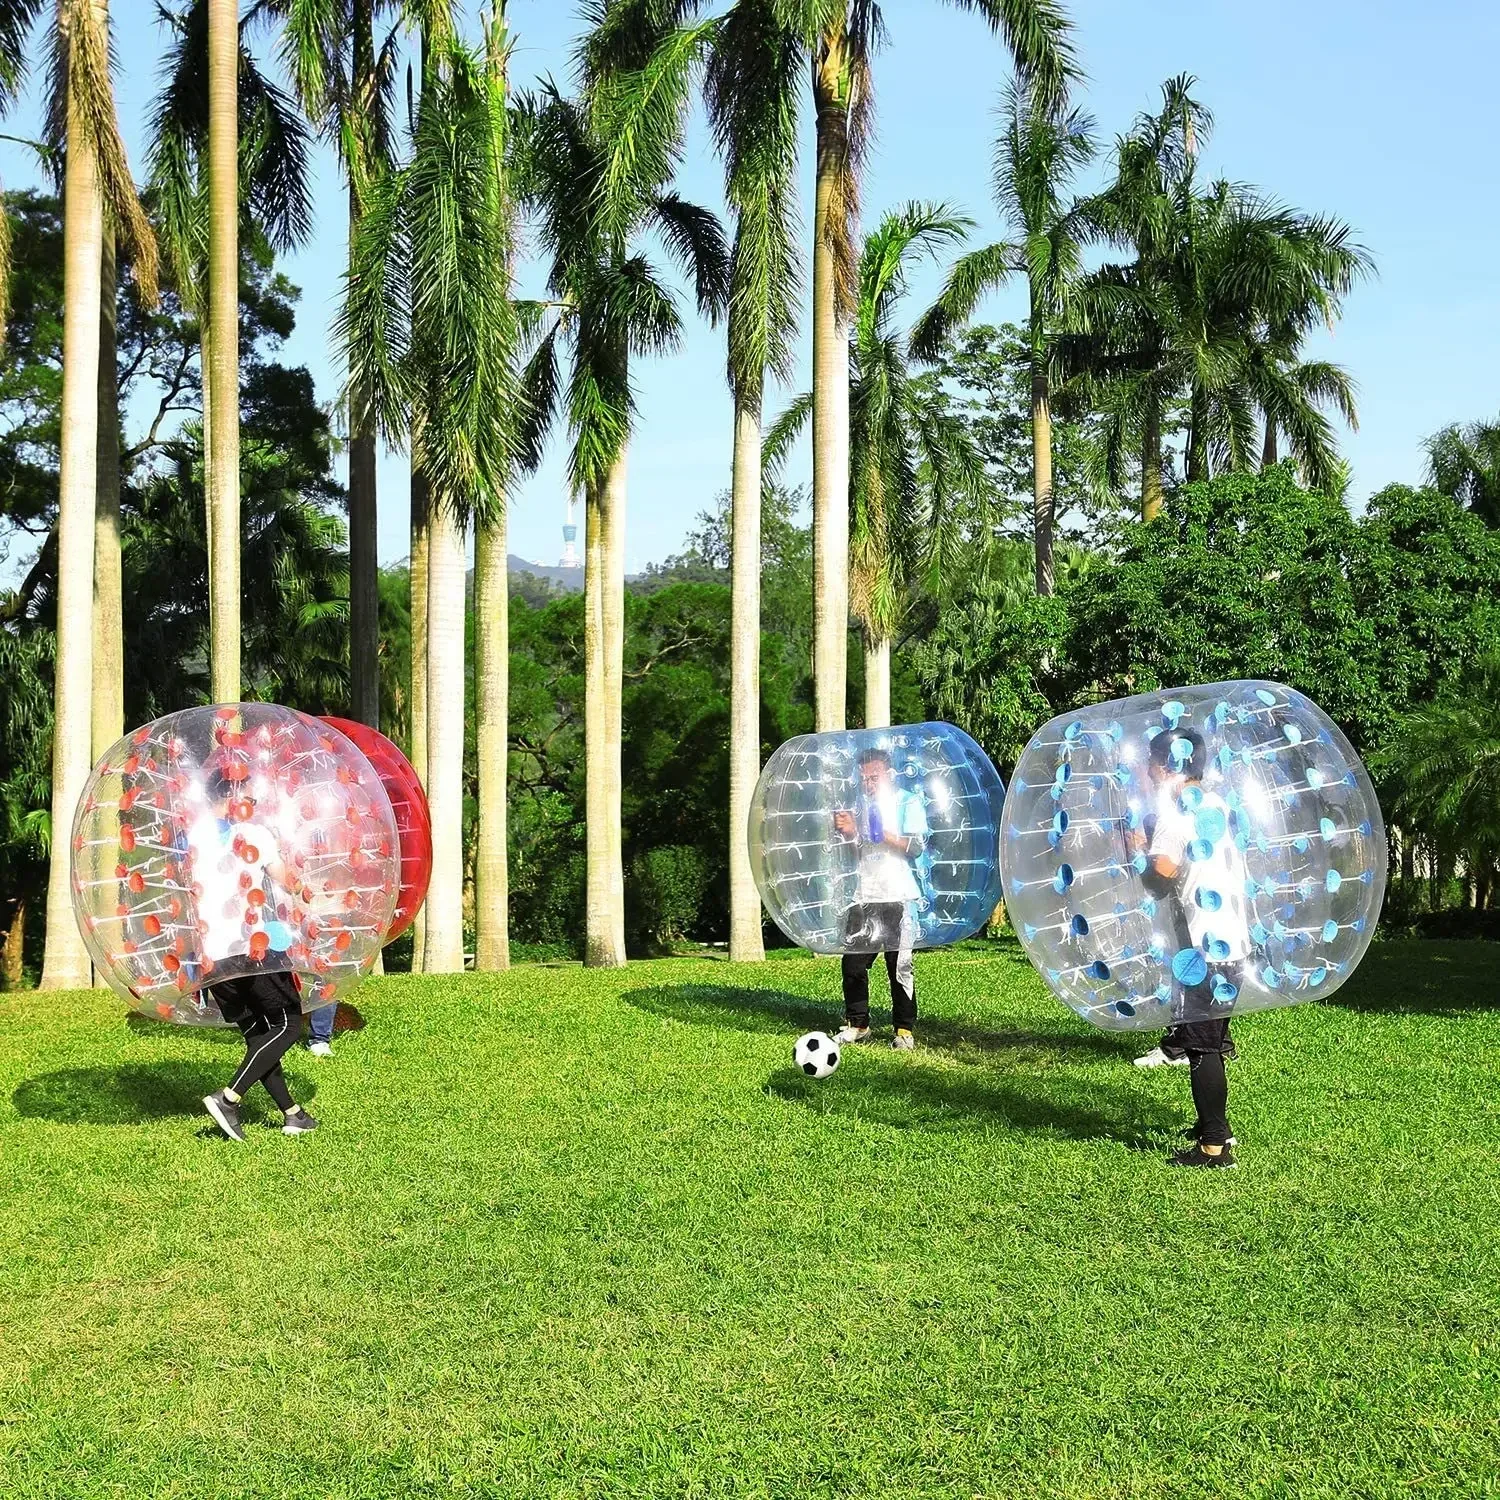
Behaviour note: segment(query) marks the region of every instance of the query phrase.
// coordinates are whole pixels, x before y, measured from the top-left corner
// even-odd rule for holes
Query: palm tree
[[[1425,444],[1428,457],[1427,481],[1442,494],[1477,515],[1490,527],[1500,527],[1500,422],[1479,421],[1463,426],[1453,424],[1433,435]]]
[[[482,973],[509,968],[508,882],[509,684],[509,591],[507,505],[503,491],[476,516],[474,616],[476,646],[478,822],[475,858],[475,968]],[[502,148],[508,139],[508,74],[510,43],[505,21],[505,0],[495,0],[487,33],[487,68],[484,77]],[[504,198],[507,238],[513,229],[514,200],[510,185],[511,163],[503,161],[506,175]]]
[[[656,115],[635,114],[640,132],[617,131],[628,90],[601,76],[585,102],[564,99],[550,83],[529,106],[526,118],[527,191],[549,266],[548,285],[556,315],[527,371],[528,400],[543,427],[565,403],[571,436],[570,481],[585,498],[585,701],[587,864],[585,962],[611,966],[625,962],[620,768],[623,673],[623,538],[627,451],[635,405],[630,371],[632,356],[669,350],[680,342],[682,324],[671,293],[638,244],[651,229],[694,278],[699,308],[716,318],[726,300],[730,260],[713,216],[661,189],[673,166],[681,117],[675,107]],[[565,392],[561,389],[557,351],[564,341],[573,355]]]
[[[1186,479],[1207,478],[1213,466],[1241,468],[1252,465],[1259,417],[1273,429],[1259,456],[1274,450],[1274,429],[1284,430],[1308,478],[1322,488],[1337,482],[1337,454],[1319,404],[1332,404],[1352,416],[1352,385],[1337,366],[1296,364],[1301,340],[1316,321],[1332,324],[1350,287],[1372,267],[1367,251],[1353,242],[1347,225],[1326,216],[1303,215],[1264,199],[1248,188],[1221,180],[1200,191],[1196,176],[1197,150],[1212,121],[1193,98],[1191,77],[1169,80],[1160,114],[1143,118],[1118,147],[1117,180],[1090,208],[1110,237],[1135,251],[1133,264],[1104,266],[1088,280],[1091,292],[1110,292],[1115,316],[1085,347],[1082,363],[1123,384],[1128,400],[1115,404],[1117,441],[1140,434],[1144,518],[1160,511],[1163,413],[1174,400],[1187,406]]]
[[[206,305],[210,332],[210,359],[203,376],[208,393],[210,539],[211,697],[222,704],[240,698],[240,654],[238,312],[239,237],[238,80],[240,58],[238,0],[207,0],[208,44],[208,240]]]
[[[772,12],[783,30],[803,48],[810,64],[816,123],[816,166],[812,264],[814,613],[816,725],[821,730],[842,727],[846,714],[850,420],[848,334],[857,294],[857,217],[860,177],[873,117],[873,56],[885,31],[880,0],[775,0]],[[955,6],[978,14],[1005,40],[1020,75],[1044,109],[1057,107],[1077,73],[1066,16],[1058,0],[950,0]],[[652,28],[676,25],[707,8],[708,0],[597,0],[591,12],[596,25],[588,56],[640,59],[650,53]],[[790,74],[786,109],[795,109],[800,86]]]
[[[68,829],[91,766],[93,588],[102,264],[106,210],[128,228],[136,242],[139,277],[154,296],[154,242],[142,216],[116,123],[109,65],[108,14],[104,0],[59,0],[53,89],[54,113],[61,116],[67,146],[64,187],[64,347],[57,541],[58,589],[51,818],[54,829]],[[92,970],[71,912],[70,859],[57,859],[49,872],[46,946],[42,982],[47,989],[88,985]]]
[[[880,727],[890,723],[890,648],[914,592],[937,579],[943,561],[955,553],[950,500],[961,491],[982,505],[989,489],[983,459],[963,422],[945,410],[934,389],[914,377],[908,365],[906,338],[892,326],[913,260],[960,241],[973,223],[944,205],[913,203],[888,214],[866,240],[861,257],[850,374],[851,446],[851,594],[865,652],[865,726]],[[808,393],[795,399],[767,436],[767,465],[774,474],[811,414],[814,399]]]
[[[800,272],[795,245],[798,81],[805,60],[798,39],[776,24],[776,0],[742,0],[728,13],[709,62],[707,85],[711,120],[725,167],[726,199],[735,218],[728,305],[728,372],[734,410],[731,510],[731,671],[729,811],[730,959],[753,962],[764,958],[761,905],[750,864],[748,834],[750,800],[761,769],[760,688],[762,423],[766,374],[789,378]]]
[[[377,48],[376,28],[382,14],[393,8],[389,0],[274,0],[283,21],[283,55],[309,117],[335,142],[345,171],[351,243],[358,230],[370,181],[391,166],[392,117],[391,95],[400,31],[394,26]],[[350,675],[352,717],[376,728],[379,724],[376,424],[367,393],[351,386],[349,398]]]
[[[996,150],[993,179],[996,203],[1012,229],[1015,238],[967,254],[956,263],[939,300],[922,324],[915,341],[920,352],[933,355],[952,329],[968,321],[982,298],[1015,275],[1026,278],[1029,302],[1027,328],[1030,362],[1036,592],[1045,595],[1052,593],[1054,522],[1052,404],[1057,375],[1059,338],[1086,324],[1087,310],[1081,274],[1084,247],[1098,233],[1087,201],[1067,203],[1063,197],[1074,175],[1094,155],[1093,120],[1076,109],[1063,113],[1039,102],[1033,89],[1012,84],[1006,89],[1005,126]]]
[[[1395,784],[1395,811],[1405,827],[1425,829],[1442,848],[1462,855],[1476,884],[1476,905],[1484,906],[1500,875],[1500,658],[1492,655],[1472,664],[1462,679],[1441,692],[1435,701],[1400,718],[1388,747],[1374,761],[1377,774]]]
[[[239,627],[228,642],[220,618],[238,620],[238,519],[225,543],[226,512],[217,504],[215,485],[226,469],[215,450],[215,435],[229,425],[238,432],[238,270],[233,282],[233,375],[227,387],[234,413],[216,414],[215,395],[226,378],[214,339],[216,321],[210,295],[211,180],[210,161],[214,103],[212,0],[192,0],[179,12],[163,12],[174,33],[164,69],[165,83],[153,106],[148,182],[173,282],[198,321],[206,445],[212,695],[220,701],[239,698]],[[304,241],[311,228],[307,134],[292,100],[261,73],[240,27],[234,73],[235,143],[238,165],[235,177],[235,256],[241,240],[265,239],[275,251],[287,250]],[[238,516],[238,457],[229,467],[235,476],[232,502]]]
[[[506,156],[504,46],[476,55],[448,31],[428,26],[423,35],[423,84],[413,124],[410,158],[373,185],[354,243],[341,327],[352,387],[367,391],[376,417],[392,435],[406,434],[428,495],[426,777],[433,824],[433,868],[423,960],[426,972],[458,972],[464,963],[462,822],[464,702],[465,539],[472,518],[491,519],[503,503],[515,453],[514,426],[496,415],[516,412],[517,318],[510,296],[511,201]],[[489,32],[503,36],[503,14],[495,14]]]

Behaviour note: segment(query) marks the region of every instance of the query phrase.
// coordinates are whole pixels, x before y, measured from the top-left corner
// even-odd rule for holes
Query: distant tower
[[[563,528],[564,550],[559,566],[563,568],[576,568],[581,566],[576,547],[577,526],[574,519],[575,515],[576,497],[570,497],[568,501],[566,522]]]

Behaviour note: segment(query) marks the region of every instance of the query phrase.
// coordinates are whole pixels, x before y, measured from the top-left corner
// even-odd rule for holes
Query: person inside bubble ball
[[[913,954],[915,926],[911,908],[921,895],[915,871],[929,833],[926,811],[920,796],[897,787],[889,753],[878,748],[861,754],[859,765],[861,797],[857,808],[834,813],[835,832],[858,845],[858,872],[855,899],[845,917],[844,938],[869,950],[842,955],[842,988],[846,1022],[835,1038],[845,1044],[870,1038],[869,975],[878,951],[884,953],[891,991],[894,1027],[893,1048],[910,1051],[915,1045],[916,1001]]]
[[[1187,1064],[1197,1118],[1186,1134],[1193,1144],[1171,1156],[1174,1165],[1223,1168],[1235,1166],[1227,1114],[1226,1060],[1236,1056],[1225,1009],[1236,998],[1252,948],[1245,906],[1245,865],[1229,831],[1229,808],[1222,798],[1201,786],[1208,755],[1201,735],[1185,726],[1163,730],[1152,740],[1147,772],[1156,795],[1154,810],[1131,836],[1132,851],[1146,856],[1143,884],[1160,903],[1172,954],[1171,967],[1180,998],[1175,1008],[1178,1017],[1156,1049],[1135,1060],[1137,1065]]]
[[[204,958],[215,964],[243,955],[255,959],[287,944],[275,897],[291,900],[292,875],[276,859],[277,842],[273,833],[254,821],[256,800],[244,785],[229,779],[220,771],[211,774],[205,788],[209,799],[185,835]],[[260,1082],[284,1116],[283,1133],[296,1136],[317,1129],[318,1122],[292,1099],[281,1062],[300,1034],[302,1019],[299,982],[294,974],[271,971],[230,979],[211,986],[207,993],[227,1021],[239,1028],[246,1042],[245,1058],[227,1086],[203,1100],[205,1109],[229,1140],[246,1140],[239,1112],[245,1094]]]

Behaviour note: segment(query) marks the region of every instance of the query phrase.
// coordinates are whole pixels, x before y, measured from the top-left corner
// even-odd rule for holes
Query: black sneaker
[[[203,1105],[215,1122],[228,1138],[235,1141],[244,1142],[245,1136],[240,1120],[238,1105],[228,1100],[222,1090],[204,1098]]]
[[[318,1128],[319,1122],[303,1109],[299,1108],[287,1113],[284,1117],[283,1133],[287,1135],[297,1135],[314,1131]]]
[[[1201,1137],[1201,1127],[1196,1123],[1184,1129],[1181,1133],[1182,1138],[1196,1143]],[[1225,1144],[1231,1147],[1237,1145],[1237,1139],[1231,1135],[1226,1138]]]
[[[1211,1154],[1205,1151],[1200,1143],[1190,1148],[1179,1151],[1168,1158],[1168,1164],[1183,1167],[1218,1168],[1234,1168],[1238,1165],[1231,1151],[1227,1146],[1218,1154]]]

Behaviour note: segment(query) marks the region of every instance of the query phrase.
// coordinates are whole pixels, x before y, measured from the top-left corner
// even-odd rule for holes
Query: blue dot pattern
[[[1101,1028],[1140,1030],[1288,1004],[1330,994],[1350,976],[1371,941],[1383,900],[1388,856],[1383,820],[1369,777],[1346,738],[1315,704],[1292,689],[1265,681],[1175,688],[1072,712],[1051,721],[1032,738],[1017,765],[1004,807],[1002,861],[1007,912],[1025,948],[1052,990],[1078,1014]],[[1180,860],[1164,856],[1159,829],[1163,816],[1180,835]],[[1155,753],[1167,774],[1151,775],[1152,746],[1162,734],[1171,737]]]
[[[878,730],[843,731],[799,736],[777,748],[766,764],[752,797],[748,829],[752,868],[764,907],[785,935],[801,947],[823,954],[872,951],[871,941],[848,936],[846,919],[859,891],[859,845],[836,832],[834,814],[861,804],[860,759],[874,749],[888,756],[896,792],[919,807],[927,830],[911,863],[918,895],[906,905],[901,941],[919,949],[956,943],[980,930],[1001,900],[1000,850],[1004,786],[993,764],[973,738],[950,724],[926,723]],[[1049,801],[1042,849],[1067,837],[1069,816]],[[1068,767],[1054,768],[1044,792],[1068,787]],[[1048,879],[1059,879],[1058,862],[1054,860]]]

